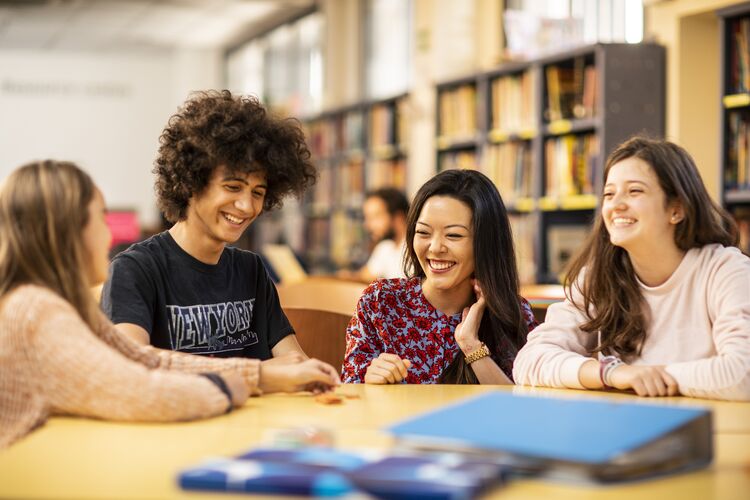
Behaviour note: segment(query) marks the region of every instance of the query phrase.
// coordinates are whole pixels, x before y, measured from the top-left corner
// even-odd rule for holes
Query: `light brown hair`
[[[85,271],[89,257],[83,242],[83,231],[89,219],[88,208],[96,192],[96,187],[90,177],[73,163],[50,160],[45,160],[24,165],[12,172],[0,186],[0,297],[22,284],[33,284],[49,288],[73,305],[87,324],[94,329],[98,312],[98,307],[90,291]]]

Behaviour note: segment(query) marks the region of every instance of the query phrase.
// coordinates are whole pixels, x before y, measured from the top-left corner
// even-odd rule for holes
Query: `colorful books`
[[[445,500],[471,498],[502,481],[506,467],[486,459],[469,459],[453,454],[423,456],[400,454],[385,457],[323,448],[310,447],[299,449],[257,449],[235,458],[209,459],[180,473],[178,479],[180,486],[187,490],[238,492],[261,494],[309,495],[333,497],[359,491],[381,498],[394,500],[419,498],[425,500]]]

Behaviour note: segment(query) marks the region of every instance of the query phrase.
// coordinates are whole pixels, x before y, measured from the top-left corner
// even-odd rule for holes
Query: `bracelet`
[[[604,389],[612,389],[613,387],[611,383],[611,374],[614,370],[616,368],[624,363],[621,359],[615,356],[610,355],[604,357],[599,360],[599,372],[601,381]]]
[[[490,351],[484,342],[481,342],[481,346],[470,354],[465,357],[466,364],[471,364],[478,360],[490,355]]]
[[[218,388],[224,393],[228,400],[228,407],[225,413],[229,413],[233,408],[233,404],[232,395],[224,379],[219,374],[215,373],[200,373],[200,375],[206,378],[214,384]]]

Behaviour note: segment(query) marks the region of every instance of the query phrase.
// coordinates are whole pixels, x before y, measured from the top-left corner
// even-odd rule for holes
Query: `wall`
[[[74,53],[43,51],[0,51],[0,178],[4,178],[14,168],[33,159],[52,158],[75,161],[88,171],[102,190],[110,208],[136,208],[143,226],[154,227],[159,221],[153,193],[152,165],[158,148],[158,138],[167,120],[190,90],[215,86],[221,81],[220,60],[213,52],[145,52],[114,54]]]

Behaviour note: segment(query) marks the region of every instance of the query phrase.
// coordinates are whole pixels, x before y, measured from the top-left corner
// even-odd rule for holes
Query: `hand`
[[[303,361],[289,364],[279,363],[270,363],[265,362],[261,364],[260,389],[267,393],[278,392],[296,392],[301,391],[324,392],[332,389],[340,383],[338,372],[331,365],[316,359],[308,359]]]
[[[478,335],[479,327],[484,312],[486,308],[486,302],[479,284],[477,280],[473,280],[474,289],[477,299],[477,301],[469,307],[464,308],[462,315],[462,322],[455,328],[454,337],[460,348],[464,354],[469,354],[480,347],[480,343]]]
[[[232,373],[230,373],[221,375],[232,396],[231,399],[233,408],[242,407],[248,398],[250,393],[247,384],[241,375]]]
[[[398,355],[390,353],[381,353],[378,357],[373,360],[368,367],[365,376],[365,383],[378,384],[390,384],[399,383],[404,380],[407,375],[408,368],[412,365],[408,359],[401,359]]]
[[[674,396],[679,394],[679,388],[675,379],[665,370],[664,366],[651,365],[649,366],[635,366],[624,364],[612,370],[609,378],[615,388],[620,389],[632,389],[640,396]]]

